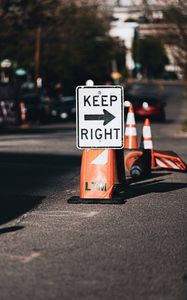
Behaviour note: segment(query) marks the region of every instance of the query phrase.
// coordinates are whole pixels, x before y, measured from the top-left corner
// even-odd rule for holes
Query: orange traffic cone
[[[133,106],[131,105],[130,104],[127,116],[125,131],[124,144],[124,149],[138,149],[137,134],[135,118],[134,113]]]
[[[144,122],[142,135],[143,143],[143,149],[147,149],[149,150],[153,149],[153,143],[152,139],[151,126],[150,121],[147,117]]]
[[[26,113],[26,109],[25,105],[23,101],[21,101],[20,104],[21,120],[21,123],[20,128],[25,128],[23,129],[28,128],[29,128],[29,125],[27,121]]]
[[[144,149],[149,149],[151,152],[151,168],[154,169],[160,167],[165,169],[185,171],[187,170],[187,167],[183,160],[174,152],[172,151],[163,151],[153,150],[152,136],[151,135],[150,123],[148,119],[145,120],[147,120],[145,126],[146,124],[144,131],[145,129],[145,134],[147,134],[146,138],[144,138]]]
[[[132,175],[132,167],[133,165],[134,173],[134,177],[139,177],[142,173],[142,168],[146,170],[145,166],[149,166],[150,163],[150,153],[148,152],[151,152],[151,169],[154,170],[159,168],[163,169],[167,169],[175,171],[181,171],[186,172],[187,170],[187,166],[183,160],[176,153],[172,151],[156,150],[153,149],[153,144],[151,132],[151,128],[149,119],[146,119],[144,124],[143,133],[141,140],[140,149],[139,151],[133,151],[128,154],[125,158],[125,162],[126,170],[131,173],[131,177]],[[148,161],[146,162],[145,156],[147,156]],[[149,167],[148,168],[148,173],[145,174],[149,174]],[[144,139],[143,137],[144,134]]]
[[[151,133],[151,129],[149,119],[147,119],[145,120],[144,129],[145,133],[143,134],[147,136],[145,137],[144,138],[144,149],[149,149],[150,152],[151,150],[151,168],[154,169],[160,167],[165,169],[185,171],[187,170],[187,167],[183,160],[174,152],[172,151],[165,151],[153,150],[153,146]]]
[[[154,154],[153,141],[151,128],[151,124],[149,119],[147,117],[144,122],[143,131],[142,136],[143,144],[142,146],[144,150],[149,150],[149,151],[151,154],[151,169],[154,169],[156,165]]]
[[[143,151],[141,156],[137,158],[137,159],[132,165],[130,168],[130,173],[133,178],[149,176],[151,172],[152,157],[153,147],[152,136],[151,131],[151,127],[150,122],[148,118],[146,118],[144,122],[142,133],[142,141]]]
[[[68,199],[68,203],[75,204],[79,203],[84,204],[82,203],[91,204],[120,204],[124,203],[124,199],[119,196],[114,196],[115,179],[116,169],[115,150],[95,150],[89,149],[91,150],[84,150],[82,156],[81,170],[80,179],[80,197],[72,197]]]
[[[124,161],[126,174],[130,176],[127,158],[130,154],[131,155],[133,149],[138,149],[137,132],[135,119],[134,110],[132,105],[130,105],[128,110],[126,123],[125,130],[124,143],[124,147],[125,153],[124,151],[125,156]]]

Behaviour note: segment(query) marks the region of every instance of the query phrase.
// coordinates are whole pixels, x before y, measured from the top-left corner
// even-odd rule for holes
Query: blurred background
[[[186,193],[187,189],[186,174],[178,169],[176,162],[187,161],[187,0],[0,0],[0,239],[0,300],[62,300],[104,300],[124,299],[147,300],[186,300],[187,263],[186,224]],[[126,176],[130,187],[121,194],[127,202],[121,206],[85,205],[75,206],[66,203],[68,198],[79,195],[79,178],[82,152],[76,148],[75,95],[76,85],[123,85],[125,92],[124,100],[125,122],[129,104],[133,104],[137,124],[138,154],[142,155],[142,121],[146,118],[150,119],[153,138],[154,154],[162,154],[158,167],[148,171],[147,178],[131,178],[127,172]],[[139,158],[139,175],[143,173],[147,162],[135,153],[130,158]],[[99,174],[98,178],[90,183],[94,190],[101,186],[103,174]],[[87,127],[102,126],[102,121],[98,120]],[[125,157],[130,154],[127,148],[124,152]],[[135,167],[134,177],[138,174]],[[132,132],[136,129],[132,123]],[[151,143],[150,136],[146,140]]]
[[[155,80],[187,80],[187,5],[185,0],[99,0],[95,1],[91,0],[36,0],[32,1],[20,0],[0,0],[0,75],[1,79],[0,98],[1,102],[0,122],[7,111],[6,122],[16,124],[21,122],[26,118],[30,120],[38,120],[43,123],[49,120],[64,119],[75,115],[75,102],[74,93],[77,85],[84,85],[89,78],[96,84],[123,84],[128,90],[134,81]],[[164,104],[159,104],[162,108],[159,115],[160,119],[165,120],[165,115],[163,108]],[[135,88],[140,96],[140,92],[136,84]],[[162,86],[156,96],[158,98],[161,91]],[[142,106],[142,99],[139,104],[134,104]],[[154,104],[159,99],[153,99]],[[6,103],[5,98],[10,100]]]

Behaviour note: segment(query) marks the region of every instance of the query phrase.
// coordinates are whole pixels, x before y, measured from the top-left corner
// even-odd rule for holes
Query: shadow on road
[[[14,232],[20,230],[24,228],[24,226],[9,226],[11,227],[6,227],[0,228],[0,235],[3,234],[11,232]]]
[[[3,195],[0,193],[1,202],[0,203],[0,225],[16,218],[25,213],[29,211],[41,203],[41,201],[45,198],[44,196],[40,196],[14,195]]]
[[[153,173],[153,171],[149,176],[149,178],[144,178],[147,179],[151,179],[161,177],[168,175],[170,175],[173,173],[171,172],[163,172],[159,173],[161,172],[157,172]],[[144,179],[140,178],[135,179],[133,178],[129,178],[128,181],[129,184],[142,181]],[[160,170],[162,170],[161,168]]]
[[[53,188],[58,181],[63,187],[63,183],[67,181],[67,174],[73,171],[75,175],[79,172],[80,160],[80,156],[66,155],[59,155],[23,153],[0,153],[0,224],[10,221],[22,215],[35,207],[45,199],[50,188]]]
[[[134,184],[130,188],[128,191],[126,191],[124,195],[126,200],[139,196],[140,196],[152,193],[165,193],[177,190],[182,189],[187,187],[187,184],[185,183],[171,182],[163,182],[163,180],[161,179],[159,180],[154,180],[149,182],[145,182]]]
[[[70,124],[70,126],[68,127],[62,127],[62,125],[51,127],[47,126],[45,127],[38,127],[31,126],[28,128],[21,128],[17,127],[13,128],[5,128],[0,130],[1,135],[8,134],[16,134],[20,135],[39,134],[37,135],[43,134],[47,134],[45,135],[52,133],[63,133],[75,131],[75,124]]]

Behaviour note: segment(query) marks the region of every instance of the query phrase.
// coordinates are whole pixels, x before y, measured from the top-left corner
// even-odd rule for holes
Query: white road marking
[[[100,213],[97,211],[86,212],[70,211],[50,211],[48,212],[33,212],[29,215],[40,216],[57,217],[68,217],[73,215],[76,216],[89,217],[93,217],[98,214]]]
[[[29,263],[33,260],[41,255],[40,252],[36,251],[32,251],[30,255],[28,256],[15,255],[6,253],[0,253],[0,256],[6,256],[10,259],[14,259],[19,261],[23,263]]]

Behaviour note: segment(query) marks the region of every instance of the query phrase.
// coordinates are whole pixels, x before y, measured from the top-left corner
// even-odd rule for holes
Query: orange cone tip
[[[144,122],[144,126],[151,126],[150,121],[147,117]]]
[[[134,112],[134,110],[132,105],[130,105],[128,111],[129,112],[135,113]]]

